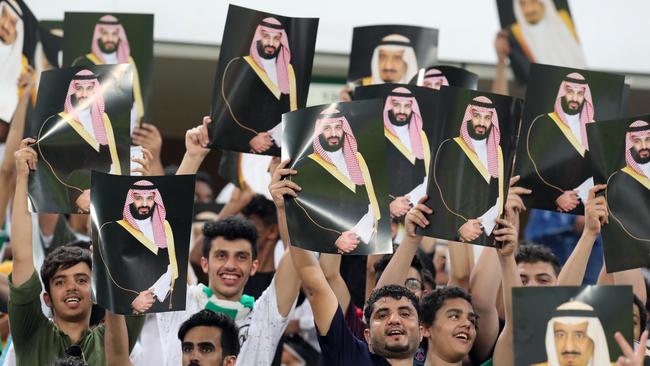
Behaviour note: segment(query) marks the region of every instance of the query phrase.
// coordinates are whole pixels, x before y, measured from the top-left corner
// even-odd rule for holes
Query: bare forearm
[[[502,278],[502,284],[503,288],[502,290],[506,324],[512,324],[512,288],[523,286],[517,270],[517,265],[513,256],[506,256],[508,257],[499,256],[499,261],[501,266]]]
[[[448,244],[450,260],[449,286],[455,286],[460,287],[466,290],[469,290],[470,274],[470,261],[468,256],[467,245],[462,243],[450,241]]]
[[[341,256],[335,254],[321,253],[319,261],[320,262],[320,266],[327,281],[334,293],[340,305],[343,310],[347,309],[351,300],[351,296],[348,288],[340,273]]]
[[[287,317],[299,293],[301,281],[291,259],[291,253],[286,250],[278,266],[275,276],[275,280],[276,298],[278,306],[278,311],[283,317]]]
[[[131,365],[129,358],[129,340],[124,316],[115,314],[107,310],[106,312],[105,331],[104,342],[107,366],[116,366]]]
[[[645,281],[641,269],[637,268],[638,269],[634,269],[613,273],[613,279],[615,285],[630,285],[633,287],[633,291],[634,295],[638,297],[641,301],[641,302],[645,304],[647,300],[647,294],[646,290]]]
[[[495,248],[484,248],[484,249],[470,277],[470,292],[472,295],[472,304],[474,308],[481,320],[481,326],[477,333],[477,337],[473,347],[474,354],[481,360],[488,356],[492,349],[499,334],[499,327],[498,314],[496,308],[497,299],[500,293],[499,289],[501,281],[501,273],[499,269],[498,255]]]
[[[205,156],[192,155],[185,153],[182,161],[175,175],[183,175],[196,174],[200,167],[205,157]]]
[[[582,284],[588,261],[590,255],[596,238],[594,234],[584,232],[582,235],[572,253],[563,267],[558,277],[558,285],[563,286],[578,286]]]
[[[377,283],[376,272],[374,268],[375,263],[381,259],[384,255],[378,254],[376,255],[370,255],[367,257],[366,268],[366,280],[365,299],[368,299],[370,295],[375,288]]]
[[[28,176],[18,176],[16,182],[16,188],[13,202],[11,232],[12,230],[12,241],[13,271],[12,280],[14,285],[18,286],[28,280],[34,271],[32,248],[32,228],[31,215],[28,211],[27,202],[27,197]]]
[[[508,72],[508,67],[505,60],[498,62],[496,66],[495,78],[494,78],[492,86],[492,92],[495,93],[505,95],[509,95]]]
[[[375,287],[376,288],[380,288],[384,286],[392,284],[403,285],[406,280],[408,271],[414,256],[416,253],[421,237],[414,237],[406,236],[401,243],[383,272]]]
[[[151,166],[151,175],[156,176],[160,176],[165,175],[164,171],[164,167],[160,159],[161,158],[156,158],[152,161]],[[200,167],[200,162],[199,165]]]

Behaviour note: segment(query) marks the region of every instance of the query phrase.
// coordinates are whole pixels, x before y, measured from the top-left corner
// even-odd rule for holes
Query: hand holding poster
[[[452,66],[440,65],[421,68],[418,72],[416,76],[413,77],[409,83],[437,90],[440,90],[442,86],[453,86],[466,89],[477,90],[478,84],[478,75],[464,69]]]
[[[443,239],[468,242],[481,245],[493,245],[493,232],[496,226],[496,221],[502,214],[508,192],[512,161],[516,147],[521,107],[521,101],[516,98],[449,87],[439,91],[442,95],[439,120],[435,125],[440,127],[437,132],[437,138],[431,141],[433,159],[427,192],[429,198],[427,205],[433,209],[435,215],[431,217],[431,225],[421,231],[425,235]]]
[[[129,117],[131,101],[131,65],[112,65],[58,69],[44,72],[40,84],[35,112],[29,129],[37,140],[34,147],[39,155],[38,168],[30,177],[29,193],[35,210],[39,212],[68,213],[88,213],[90,202],[90,170],[129,175]]]
[[[305,105],[310,81],[318,21],[318,18],[293,18],[267,13],[230,5],[219,57],[211,115],[214,122],[210,127],[211,147],[226,150],[280,156],[281,130],[280,124],[283,113],[295,110]]]
[[[194,192],[194,176],[135,177],[115,176],[93,171],[91,197],[92,209],[94,265],[93,270],[99,305],[118,314],[137,314],[185,309],[187,267]]]
[[[534,64],[531,68],[530,82],[527,90],[522,121],[521,140],[517,154],[515,172],[521,176],[520,186],[532,189],[532,194],[525,197],[524,201],[527,207],[578,214],[582,214],[589,190],[593,185],[593,171],[589,160],[590,148],[586,133],[586,126],[598,120],[616,118],[619,114],[623,99],[624,76],[619,75]]]
[[[608,121],[602,121],[588,126],[587,131],[592,152],[591,157],[595,171],[595,182],[607,185],[604,194],[608,211],[608,221],[601,229],[607,272],[615,272],[650,265],[650,200],[650,115]]]
[[[297,174],[287,178],[302,187],[296,198],[285,197],[286,211],[291,244],[309,250],[328,253],[347,253],[365,255],[391,252],[390,222],[388,213],[385,145],[381,122],[382,100],[367,100],[312,107],[284,115],[283,157],[291,159],[291,168],[296,170]]]

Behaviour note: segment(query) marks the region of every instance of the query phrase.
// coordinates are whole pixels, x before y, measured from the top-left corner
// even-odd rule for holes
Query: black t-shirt
[[[342,310],[339,306],[332,320],[328,333],[324,336],[318,335],[318,339],[321,350],[321,354],[320,365],[327,366],[333,365],[348,366],[391,366],[386,359],[370,352],[367,344],[353,335],[347,326],[345,322]]]

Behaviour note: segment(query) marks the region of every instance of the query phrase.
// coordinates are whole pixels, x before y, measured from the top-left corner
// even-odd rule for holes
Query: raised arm
[[[615,285],[632,285],[634,295],[638,297],[644,305],[647,301],[647,292],[643,275],[640,268],[632,269],[613,273],[613,280]]]
[[[16,184],[13,202],[11,230],[12,234],[12,245],[13,263],[12,282],[14,286],[20,286],[30,278],[35,270],[33,261],[32,246],[32,220],[31,215],[28,210],[28,182],[30,170],[35,170],[37,163],[37,152],[27,145],[36,142],[31,138],[26,138],[21,142],[19,150],[15,153],[16,169]]]
[[[140,126],[136,126],[134,130],[133,129],[132,140],[133,144],[141,146],[151,152],[151,160],[150,167],[151,175],[164,175],[164,170],[161,158],[161,152],[163,140],[159,130],[158,130],[156,126],[150,123],[143,122]]]
[[[397,250],[394,254],[376,285],[375,288],[380,288],[386,285],[397,284],[403,286],[406,280],[409,267],[417,250],[422,237],[416,234],[416,227],[426,228],[430,223],[425,215],[432,215],[433,211],[423,203],[429,198],[425,195],[414,208],[408,212],[405,218],[405,224],[406,234]]]
[[[129,358],[129,339],[124,315],[115,314],[106,309],[105,325],[104,344],[107,366],[128,366],[132,365]]]
[[[471,245],[466,244],[454,241],[449,241],[448,243],[450,263],[448,286],[453,286],[460,287],[468,291],[470,287],[470,277],[471,269],[469,251],[472,250]]]
[[[351,301],[351,296],[348,287],[340,273],[341,259],[341,255],[325,253],[321,253],[319,260],[320,266],[329,285],[333,291],[341,307],[344,315]]]
[[[208,126],[212,121],[211,118],[206,116],[207,117],[203,117],[202,124],[187,131],[185,137],[185,141],[186,151],[182,161],[177,171],[176,175],[190,174],[194,174],[198,171],[200,166],[204,159],[211,149],[207,148],[209,143]]]
[[[601,230],[602,225],[608,222],[608,210],[604,196],[595,197],[597,192],[606,188],[606,185],[596,185],[589,190],[589,198],[585,206],[585,223],[582,235],[572,253],[563,267],[558,277],[558,285],[563,286],[578,286],[582,284],[588,261],[590,255],[595,241]]]

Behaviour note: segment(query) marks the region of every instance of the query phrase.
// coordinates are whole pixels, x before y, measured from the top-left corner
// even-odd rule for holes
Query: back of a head
[[[233,356],[237,356],[240,350],[239,337],[239,330],[233,319],[223,313],[219,313],[204,309],[192,315],[192,316],[180,325],[178,332],[178,339],[183,342],[187,333],[193,328],[201,326],[218,328],[220,331],[220,342],[222,357]]]
[[[471,295],[462,288],[454,286],[449,286],[447,287],[439,288],[426,294],[421,300],[420,305],[420,319],[422,324],[427,327],[432,326],[435,320],[437,311],[442,308],[446,300],[459,298],[465,300],[470,304],[472,304]]]
[[[257,243],[258,235],[256,227],[250,220],[237,216],[232,216],[216,221],[206,222],[202,231],[204,238],[203,256],[208,259],[212,241],[217,238],[221,237],[226,240],[231,241],[243,239],[247,241],[251,244],[252,252],[252,258],[257,259]]]
[[[523,241],[520,243],[518,251],[515,257],[516,264],[525,263],[534,263],[541,262],[548,263],[552,266],[556,276],[559,275],[561,268],[559,261],[553,252],[544,246]]]
[[[50,292],[50,281],[59,269],[66,269],[74,266],[79,263],[86,263],[91,271],[92,269],[92,261],[90,251],[77,246],[64,245],[57,248],[47,255],[42,265],[40,272],[41,278],[46,292]]]
[[[253,198],[249,204],[242,210],[242,214],[246,217],[250,218],[253,214],[262,220],[265,226],[269,226],[277,223],[277,213],[275,205],[272,201],[268,200],[264,195],[258,194],[253,197]]]
[[[418,315],[418,319],[420,319],[420,311],[417,298],[410,290],[403,286],[397,285],[388,285],[374,289],[366,302],[366,305],[364,309],[364,317],[366,324],[370,324],[370,320],[374,309],[374,304],[381,299],[389,297],[398,300],[404,298],[410,301]]]
[[[378,261],[373,264],[373,267],[375,271],[375,279],[377,283],[381,276],[388,265],[393,255],[394,254],[386,254],[381,257]],[[423,266],[422,262],[418,256],[414,256],[411,262],[410,267],[414,268],[420,275],[422,279],[423,278],[422,274]]]

